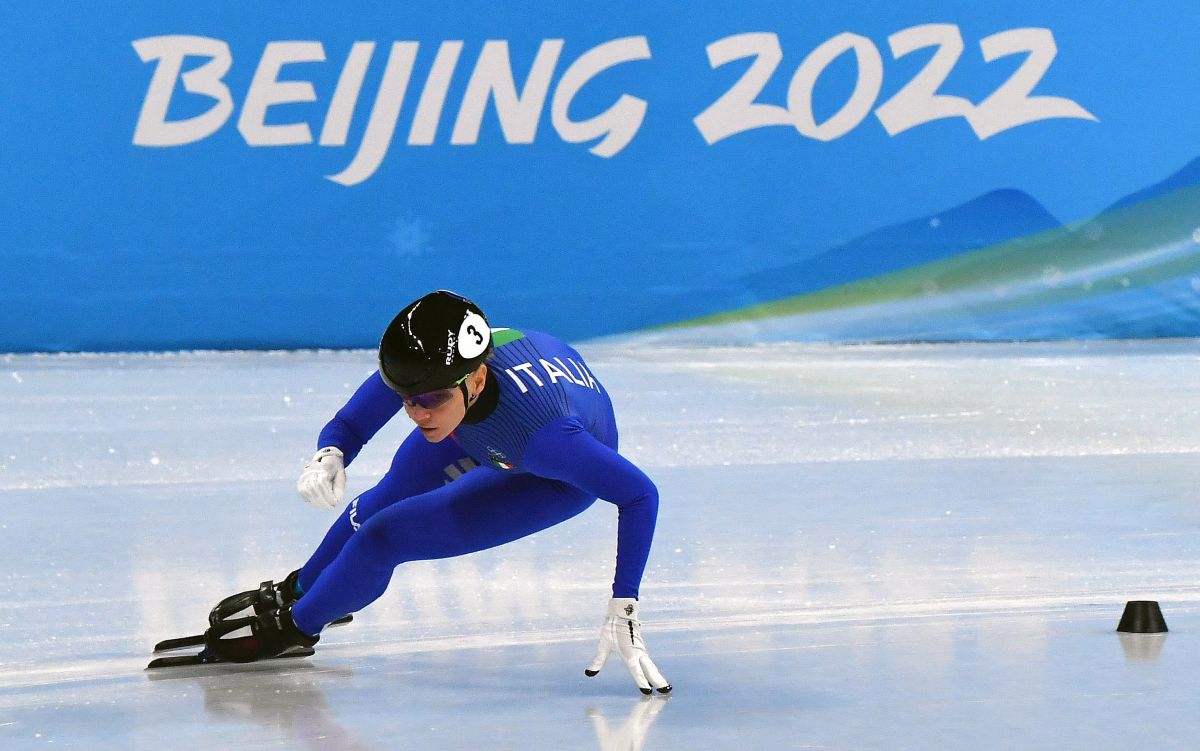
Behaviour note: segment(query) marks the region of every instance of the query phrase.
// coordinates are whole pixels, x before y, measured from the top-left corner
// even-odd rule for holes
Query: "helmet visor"
[[[440,407],[452,399],[455,393],[472,373],[468,373],[448,387],[411,395],[401,395],[404,405],[411,407],[415,406],[430,410]]]
[[[404,405],[411,407],[420,407],[429,410],[435,409],[443,405],[452,399],[457,390],[456,386],[402,397]]]

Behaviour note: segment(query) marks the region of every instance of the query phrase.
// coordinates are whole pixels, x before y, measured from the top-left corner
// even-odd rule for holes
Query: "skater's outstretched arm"
[[[384,384],[378,371],[370,376],[320,433],[318,440],[318,450],[311,461],[306,464],[297,484],[297,491],[304,501],[320,508],[335,508],[342,500],[346,483],[345,467],[351,463],[365,444],[402,408],[402,400]]]
[[[321,431],[318,440],[318,448],[337,447],[344,455],[344,464],[349,465],[365,445],[403,406],[402,399],[383,382],[377,371],[366,379],[350,399]]]
[[[613,587],[613,597],[636,599],[653,538],[658,508],[659,498],[656,486],[638,467],[590,434],[577,416],[568,416],[556,420],[538,431],[530,440],[524,456],[525,466],[532,474],[566,482],[596,497],[612,503],[619,508],[616,570]]]
[[[619,511],[616,573],[613,586],[613,597],[609,604],[595,657],[585,672],[589,676],[597,675],[611,654],[618,654],[643,694],[649,694],[654,688],[664,694],[672,688],[648,654],[641,632],[637,599],[653,536],[658,508],[658,492],[652,481],[636,466],[590,434],[577,416],[559,419],[537,432],[530,441],[525,454],[526,468],[538,475],[564,481],[592,495],[614,503]]]

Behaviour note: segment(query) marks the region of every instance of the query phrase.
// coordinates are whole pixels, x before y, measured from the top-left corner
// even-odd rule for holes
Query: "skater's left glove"
[[[632,598],[612,598],[609,604],[608,613],[602,628],[599,647],[594,660],[584,673],[590,677],[597,675],[612,652],[616,650],[643,694],[651,694],[653,688],[664,694],[669,692],[672,688],[649,657],[640,630],[640,622],[638,618],[638,601]]]

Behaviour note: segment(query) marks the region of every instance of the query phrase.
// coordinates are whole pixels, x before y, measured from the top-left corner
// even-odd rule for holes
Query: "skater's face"
[[[460,424],[470,403],[474,402],[483,388],[487,375],[486,365],[482,365],[463,382],[468,395],[465,401],[460,387],[455,386],[445,390],[447,398],[442,403],[432,407],[423,406],[415,401],[406,400],[404,404],[406,413],[414,421],[424,437],[431,442],[439,442],[449,436]],[[435,398],[419,400],[427,403],[439,401]]]

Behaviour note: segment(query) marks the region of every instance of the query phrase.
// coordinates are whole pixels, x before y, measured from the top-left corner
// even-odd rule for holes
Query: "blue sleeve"
[[[613,597],[637,597],[653,538],[659,502],[657,487],[639,468],[591,435],[577,417],[570,416],[559,419],[542,428],[530,438],[523,459],[524,467],[533,474],[566,482],[617,506],[619,511],[618,524],[616,570],[613,587]]]
[[[358,389],[346,404],[322,430],[318,439],[318,449],[328,446],[334,446],[343,451],[345,464],[349,465],[364,446],[403,406],[402,399],[384,383],[380,375],[376,370]]]

